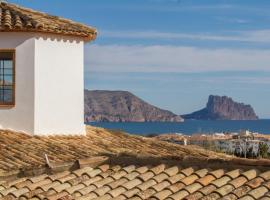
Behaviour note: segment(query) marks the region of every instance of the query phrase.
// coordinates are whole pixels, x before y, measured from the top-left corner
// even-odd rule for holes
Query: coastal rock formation
[[[123,91],[107,91],[101,90],[91,91],[85,90],[85,120],[88,122],[98,121],[105,122],[167,122],[180,122],[184,120],[181,117],[169,111],[161,109],[147,103],[129,92]]]
[[[189,114],[181,116],[185,119],[209,120],[258,120],[258,118],[254,110],[250,105],[246,105],[242,103],[235,102],[230,98],[226,96],[218,96],[210,95],[207,103],[206,108],[203,109]]]

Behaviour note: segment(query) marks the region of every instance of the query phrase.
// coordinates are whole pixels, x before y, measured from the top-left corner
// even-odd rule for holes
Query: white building
[[[233,154],[235,152],[236,144],[234,140],[215,140],[215,146],[222,151],[222,152],[227,153]]]
[[[83,77],[84,51],[84,43],[95,39],[96,35],[96,29],[72,21],[27,9],[8,3],[0,2],[0,128],[5,129],[10,129],[36,135],[51,134],[85,134],[84,115],[84,81]]]
[[[251,156],[251,155],[256,156],[258,156],[259,152],[259,145],[261,141],[257,140],[251,140],[235,139],[231,139],[229,140],[216,140],[215,143],[216,147],[225,153],[236,154],[241,155],[246,153],[246,155]]]

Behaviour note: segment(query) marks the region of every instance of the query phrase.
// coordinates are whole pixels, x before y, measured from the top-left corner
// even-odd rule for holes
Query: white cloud
[[[85,58],[86,64],[86,71],[123,72],[195,72],[218,71],[230,71],[253,70],[270,71],[270,50],[256,49],[212,49],[191,47],[175,46],[142,46],[108,45],[88,45],[86,48]]]
[[[249,20],[241,18],[227,17],[217,17],[217,21],[218,20],[222,22],[231,23],[242,24],[246,24],[251,22],[250,18]]]
[[[169,32],[147,31],[104,31],[100,33],[100,37],[116,38],[137,39],[152,39],[175,40],[180,40],[184,39],[195,40],[200,40],[225,41],[229,41],[236,42],[234,41],[243,42],[253,42],[266,43],[270,43],[270,30],[266,29],[266,30],[243,31],[236,31],[232,32],[231,31],[229,35],[223,34],[205,34],[201,33],[197,34],[179,33]]]
[[[209,77],[199,78],[198,82],[204,83],[217,84],[231,83],[236,84],[255,85],[253,84],[264,85],[269,85],[270,83],[270,78],[266,77],[256,76],[256,75],[253,77],[249,77],[241,76],[231,77],[227,76],[221,77],[212,77],[214,76]]]

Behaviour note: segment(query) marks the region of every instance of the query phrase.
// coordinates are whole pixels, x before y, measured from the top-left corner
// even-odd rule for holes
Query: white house
[[[43,13],[20,7],[16,5],[3,2],[0,2],[0,128],[26,132],[34,135],[57,134],[85,134],[84,115],[84,75],[83,71],[84,59],[84,43],[94,40],[96,36],[96,29],[68,20]]]

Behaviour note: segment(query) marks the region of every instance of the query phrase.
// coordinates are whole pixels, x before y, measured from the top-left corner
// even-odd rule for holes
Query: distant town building
[[[225,153],[232,154],[239,156],[250,157],[257,157],[259,154],[259,145],[261,141],[257,140],[248,140],[250,141],[239,139],[233,139],[231,140],[219,140],[215,141],[215,146],[221,151]]]
[[[254,140],[254,134],[248,130],[243,130],[238,134],[236,134],[231,137],[234,139],[250,139]]]

